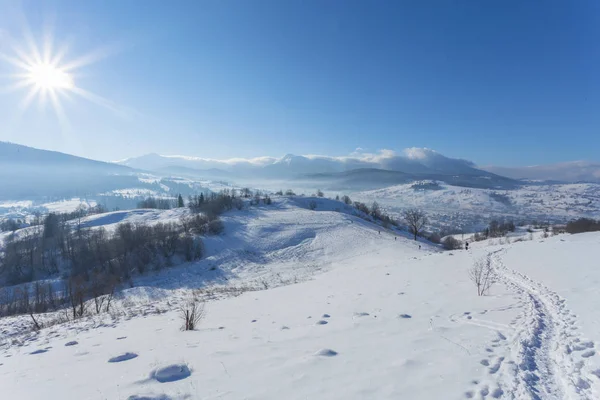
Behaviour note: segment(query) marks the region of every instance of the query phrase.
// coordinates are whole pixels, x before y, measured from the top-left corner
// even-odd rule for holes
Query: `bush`
[[[315,200],[311,200],[308,205],[309,209],[311,210],[315,210],[317,208],[317,204]]]
[[[197,299],[191,299],[188,303],[181,307],[180,314],[183,321],[183,325],[182,329],[186,331],[195,330],[195,329],[204,316],[204,303],[200,303]]]
[[[431,242],[436,244],[440,244],[441,242],[441,236],[437,233],[432,233],[427,236],[427,239]]]
[[[592,219],[585,218],[581,218],[576,220],[568,222],[566,226],[566,232],[572,234],[588,232],[596,231],[600,231],[600,222]]]
[[[447,236],[442,242],[444,249],[449,250],[454,250],[461,249],[462,247],[462,242],[458,240],[452,236]]]
[[[490,257],[484,257],[484,258],[477,260],[474,265],[469,271],[469,278],[473,281],[477,288],[477,292],[478,296],[486,295],[491,287],[496,281],[496,277],[492,266]]]

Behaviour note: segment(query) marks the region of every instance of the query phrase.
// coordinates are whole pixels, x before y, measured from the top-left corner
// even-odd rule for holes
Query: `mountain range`
[[[498,189],[512,189],[524,183],[520,179],[543,181],[580,182],[600,182],[600,163],[576,162],[519,168],[479,167],[470,161],[447,157],[433,150],[424,148],[410,148],[399,154],[385,150],[374,154],[357,152],[348,156],[336,157],[311,155],[301,156],[289,154],[279,158],[272,157],[220,160],[182,156],[169,156],[150,154],[113,163],[97,161],[53,151],[42,150],[11,143],[0,142],[0,198],[11,199],[40,196],[80,196],[84,194],[95,194],[123,189],[142,188],[154,190],[161,187],[156,179],[171,179],[167,186],[175,182],[177,177],[192,179],[221,180],[247,184],[267,180],[283,180],[303,186],[317,185],[323,189],[356,190],[372,189],[420,180],[435,180],[458,186]],[[155,182],[149,182],[143,175],[149,173],[155,177]]]

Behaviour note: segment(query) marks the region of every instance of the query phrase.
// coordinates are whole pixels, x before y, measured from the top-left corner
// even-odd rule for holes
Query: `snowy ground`
[[[439,182],[434,186],[432,181],[423,182],[437,189],[421,189],[415,183],[391,186],[381,189],[351,194],[352,199],[369,203],[375,200],[393,214],[409,207],[417,207],[427,212],[433,225],[449,225],[455,228],[465,227],[468,231],[473,231],[473,228],[480,229],[488,223],[490,219],[507,217],[519,221],[531,222],[532,219],[562,221],[581,217],[600,218],[600,185],[584,183],[580,184],[535,185],[525,186],[512,190],[496,190],[459,187]]]
[[[143,297],[154,284],[168,293],[179,279],[197,287],[212,264],[238,284],[285,271],[288,275],[310,273],[311,280],[206,302],[206,316],[197,332],[183,332],[177,310],[125,319],[109,320],[92,329],[77,329],[76,324],[51,327],[0,348],[0,384],[3,398],[36,399],[357,399],[600,399],[600,364],[595,346],[600,344],[599,270],[600,234],[565,235],[498,246],[479,244],[469,251],[440,252],[393,235],[347,214],[328,210],[333,203],[324,199],[315,212],[306,209],[302,199],[287,200],[268,207],[227,214],[225,235],[207,241],[209,257],[196,265],[176,267],[162,275],[142,278],[129,295]],[[500,278],[489,296],[478,297],[467,273],[474,260],[489,257]],[[159,303],[151,296],[149,306]]]

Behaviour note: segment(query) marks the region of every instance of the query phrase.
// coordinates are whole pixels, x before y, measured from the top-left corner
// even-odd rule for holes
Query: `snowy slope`
[[[330,211],[337,203],[322,199],[315,212],[305,208],[306,199],[279,199],[275,205],[226,214],[226,234],[206,241],[210,256],[196,265],[176,267],[167,273],[198,288],[201,269],[210,264],[229,272],[234,286],[276,271],[308,271],[314,263],[325,271],[299,283],[207,302],[205,318],[197,332],[183,332],[176,307],[180,289],[170,290],[166,275],[141,278],[128,296],[138,296],[141,310],[143,297],[152,288],[163,290],[172,308],[161,298],[149,297],[147,307],[160,307],[167,312],[127,318],[97,318],[93,324],[80,323],[53,327],[12,340],[0,348],[0,387],[7,398],[108,399],[434,399],[595,399],[600,397],[600,364],[595,353],[600,340],[599,271],[595,262],[600,254],[600,234],[568,235],[501,246],[478,246],[470,251],[438,252],[390,234],[343,212]],[[474,260],[489,257],[500,279],[489,296],[478,297],[467,273]]]
[[[506,216],[518,220],[546,219],[565,220],[582,217],[600,218],[600,185],[592,184],[530,185],[511,190],[494,190],[459,187],[433,181],[426,181],[393,186],[382,189],[354,193],[351,198],[367,202],[377,201],[393,212],[410,207],[419,207],[430,213],[431,219],[435,222],[448,222],[458,227],[463,226],[469,227],[481,224],[486,225],[490,218]],[[423,186],[430,189],[422,189]]]

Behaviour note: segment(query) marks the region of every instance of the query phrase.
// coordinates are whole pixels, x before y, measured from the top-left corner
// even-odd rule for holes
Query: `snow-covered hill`
[[[225,215],[226,234],[207,241],[208,258],[196,264],[184,265],[136,281],[136,287],[127,290],[118,304],[131,312],[52,327],[4,342],[0,350],[0,386],[6,398],[149,399],[386,399],[494,399],[595,399],[600,397],[600,363],[595,349],[600,340],[600,313],[598,305],[600,274],[595,262],[600,255],[600,234],[562,235],[546,239],[442,253],[392,235],[350,215],[332,201],[322,200],[315,211],[307,209],[306,199],[279,200],[276,204]],[[188,288],[200,287],[223,275],[230,280],[220,282],[239,287],[246,283],[265,282],[264,288],[206,302],[206,316],[197,331],[182,332],[178,306]],[[478,297],[467,272],[478,259],[489,259],[499,280],[488,296]],[[111,223],[116,218],[153,220],[151,212],[91,218],[86,221],[97,226]],[[25,317],[0,321],[5,334]],[[296,280],[278,278],[278,274],[301,276]]]
[[[375,200],[384,205],[392,212],[411,207],[417,207],[429,212],[432,220],[441,223],[446,223],[460,227],[472,228],[482,224],[487,224],[491,218],[509,217],[519,221],[529,222],[534,219],[545,220],[567,220],[580,217],[600,218],[600,184],[576,184],[530,185],[511,190],[499,190],[458,187],[435,181],[422,181],[352,194],[353,198],[368,202]]]
[[[483,170],[504,176],[516,179],[541,180],[546,181],[581,182],[593,182],[600,183],[600,163],[581,161],[573,161],[564,163],[519,167],[498,167],[494,166],[480,167]]]

